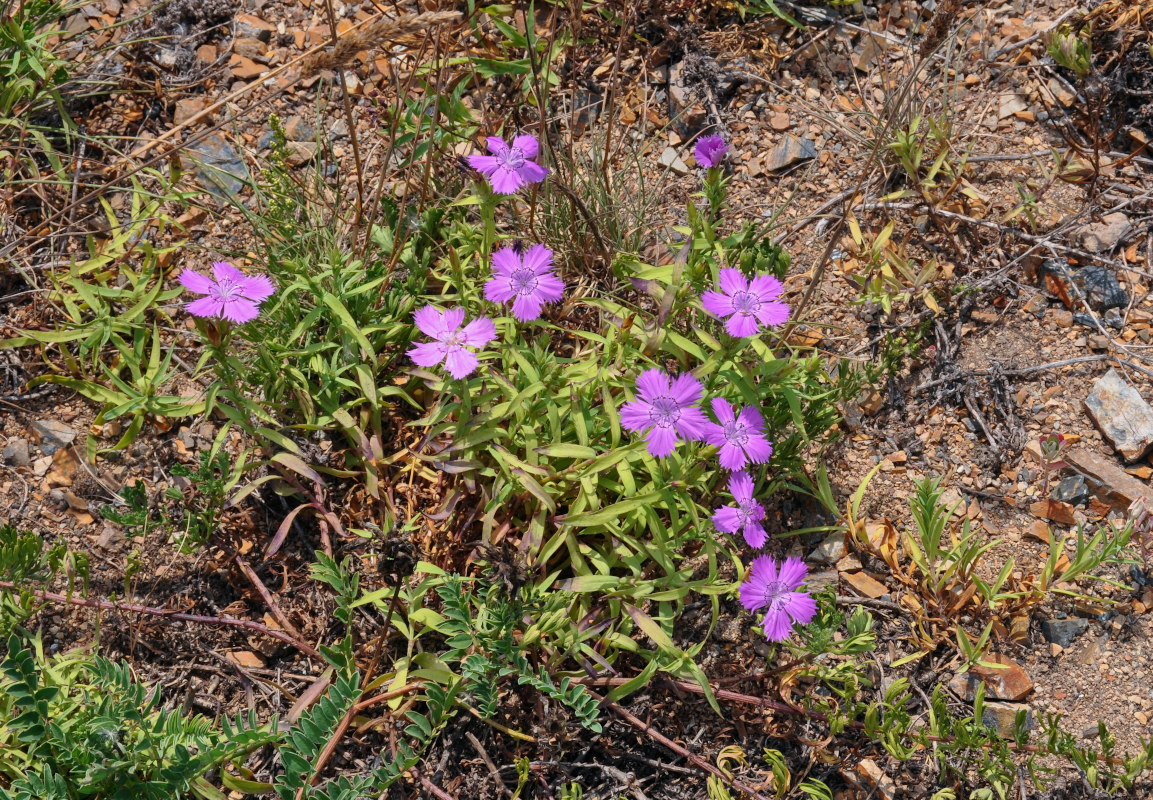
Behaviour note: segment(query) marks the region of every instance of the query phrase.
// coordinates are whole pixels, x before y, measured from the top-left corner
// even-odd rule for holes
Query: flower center
[[[770,612],[777,609],[785,594],[789,591],[788,587],[783,583],[779,581],[775,581],[767,584],[765,588],[763,596],[764,604],[769,607]]]
[[[674,427],[681,414],[681,410],[677,402],[672,397],[662,396],[653,400],[650,404],[651,408],[649,412],[650,420],[656,427]]]
[[[749,438],[749,434],[746,425],[736,420],[724,423],[724,438],[730,443],[742,447],[746,444]]]
[[[215,293],[218,299],[225,300],[229,300],[240,294],[240,285],[229,279],[225,278],[216,282],[215,287]]]
[[[536,291],[538,284],[538,278],[532,269],[527,267],[515,270],[512,274],[510,281],[512,289],[518,294],[523,296],[530,295]]]
[[[526,160],[522,151],[519,147],[512,147],[497,156],[505,166],[513,170],[518,170],[523,166]]]
[[[446,347],[455,348],[464,346],[462,332],[458,329],[451,334],[443,343]]]
[[[757,296],[750,292],[746,291],[740,291],[732,295],[732,305],[738,314],[753,315],[759,310],[761,303]]]

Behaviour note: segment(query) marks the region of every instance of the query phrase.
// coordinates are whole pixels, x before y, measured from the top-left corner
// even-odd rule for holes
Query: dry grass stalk
[[[416,14],[408,14],[395,18],[382,18],[362,28],[353,30],[341,37],[331,51],[318,53],[306,60],[302,65],[302,77],[309,77],[325,70],[338,70],[350,63],[358,52],[378,49],[385,44],[407,35],[424,32],[431,27],[458,21],[462,15],[459,11],[435,11]]]
[[[1110,24],[1110,29],[1115,30],[1130,27],[1147,28],[1149,22],[1153,22],[1153,0],[1106,0],[1086,15],[1086,19],[1101,20]]]

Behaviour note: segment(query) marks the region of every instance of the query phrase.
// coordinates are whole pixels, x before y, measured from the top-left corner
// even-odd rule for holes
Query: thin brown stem
[[[363,220],[364,206],[364,195],[363,166],[359,146],[357,130],[353,114],[344,68],[338,68],[337,73],[341,89],[343,106],[353,154],[356,173],[357,199],[357,211],[356,218],[353,224],[352,241],[356,243],[360,224]],[[336,49],[339,39],[339,33],[331,0],[325,0],[325,7],[329,25],[332,45]]]
[[[203,624],[238,627],[253,631],[287,643],[310,657],[320,659],[320,653],[305,642],[294,638],[289,634],[250,620],[237,619],[190,614],[130,603],[89,599],[40,590],[27,590],[37,599],[84,607],[151,615],[179,621]],[[27,591],[10,581],[0,581],[0,588],[15,591]]]

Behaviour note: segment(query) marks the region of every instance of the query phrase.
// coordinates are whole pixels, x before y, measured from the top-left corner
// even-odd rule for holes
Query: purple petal
[[[546,177],[548,173],[548,169],[539,165],[532,161],[525,161],[517,171],[517,173],[521,181],[526,184],[533,184],[542,182]]]
[[[184,269],[181,273],[178,279],[179,283],[187,290],[200,294],[209,294],[215,286],[215,282],[206,276],[188,269]]]
[[[442,344],[438,342],[432,342],[430,343],[416,343],[407,353],[411,360],[418,365],[424,367],[431,367],[441,363],[444,359],[445,355],[444,349]]]
[[[499,155],[507,151],[509,148],[502,138],[494,136],[486,137],[486,145],[490,153],[495,155]]]
[[[477,154],[468,155],[468,164],[475,170],[486,176],[491,175],[500,165],[500,161],[496,156]]]
[[[677,423],[677,433],[687,441],[699,441],[703,439],[708,429],[710,423],[701,410],[696,408],[683,409]]]
[[[520,187],[522,180],[520,176],[517,172],[510,169],[506,165],[501,165],[498,169],[493,172],[489,177],[490,184],[494,192],[498,194],[510,195],[515,193]]]
[[[790,590],[794,590],[801,585],[807,573],[808,569],[802,559],[795,557],[788,557],[781,567],[778,579],[780,582],[788,586]]]
[[[644,430],[652,424],[651,415],[651,405],[643,400],[629,401],[620,407],[620,420],[622,427],[632,432]]]
[[[553,252],[543,244],[536,244],[526,249],[523,256],[522,261],[523,266],[530,268],[538,275],[543,274],[551,270],[554,256]]]
[[[242,295],[252,301],[258,304],[270,297],[275,293],[275,287],[271,280],[265,275],[246,276],[241,283],[240,290]]]
[[[720,531],[727,533],[735,533],[740,529],[741,523],[740,517],[737,509],[730,506],[724,506],[716,509],[712,517],[712,521],[715,528]]]
[[[655,426],[648,431],[646,438],[649,452],[654,456],[659,458],[668,456],[674,451],[676,444],[676,436],[671,428]]]
[[[743,446],[744,451],[750,461],[758,464],[767,462],[771,458],[773,451],[771,443],[762,435],[750,435]]]
[[[787,613],[780,609],[775,609],[767,613],[763,621],[762,626],[768,640],[772,642],[780,642],[787,639],[791,630],[791,624]]]
[[[446,370],[456,379],[462,379],[468,376],[477,368],[479,361],[477,356],[463,347],[456,347],[450,349],[447,353],[444,361]]]
[[[737,420],[749,429],[760,433],[764,428],[764,423],[761,414],[754,408],[750,406],[744,406],[737,415]]]
[[[776,564],[770,556],[761,556],[753,560],[747,573],[746,579],[739,588],[739,597],[742,604],[748,611],[754,611],[766,605],[765,595],[768,585],[776,579]]]
[[[636,380],[636,393],[639,398],[648,402],[657,397],[668,394],[670,390],[670,382],[668,377],[660,370],[656,368],[650,368],[642,373]]]
[[[454,308],[446,309],[443,313],[440,322],[440,330],[435,336],[442,341],[449,338],[456,333],[464,321],[465,315],[465,310],[459,306]]]
[[[762,303],[756,314],[761,323],[767,327],[775,327],[783,324],[788,320],[790,311],[788,306],[784,303],[778,302],[771,302],[767,303]]]
[[[759,329],[757,321],[754,317],[742,313],[738,313],[730,317],[726,322],[725,327],[728,333],[735,338],[741,338],[750,337],[756,335]]]
[[[504,303],[516,296],[516,292],[512,289],[510,279],[502,275],[493,278],[486,282],[484,289],[485,298],[491,302]]]
[[[259,316],[259,308],[255,303],[247,299],[240,297],[233,297],[223,302],[223,307],[222,314],[225,319],[235,323],[244,323],[252,320]]]
[[[709,445],[719,448],[724,445],[726,440],[725,435],[724,428],[720,425],[710,422],[703,433],[702,440]]]
[[[522,259],[512,247],[505,247],[493,252],[491,258],[491,263],[494,274],[500,274],[509,276],[522,265]]]
[[[764,274],[758,274],[751,281],[748,290],[762,302],[774,301],[779,297],[783,290],[783,285],[778,279],[770,275]]]
[[[748,460],[743,450],[738,445],[725,443],[719,449],[719,462],[722,467],[731,471],[741,470],[746,464]]]
[[[738,292],[748,291],[748,283],[741,272],[737,269],[733,268],[722,268],[719,274],[719,284],[721,291],[730,296]]]
[[[439,338],[444,332],[443,319],[443,315],[441,311],[432,305],[426,305],[414,313],[414,322],[418,329],[424,334],[433,338]]]
[[[817,611],[817,603],[808,593],[800,592],[792,592],[784,597],[781,607],[794,623],[804,625],[810,623]]]
[[[543,302],[556,302],[563,299],[565,285],[561,280],[554,275],[548,274],[539,276],[536,294]]]
[[[724,318],[734,313],[731,299],[728,295],[714,291],[706,291],[702,296],[702,305],[706,312],[718,318]]]
[[[186,304],[185,309],[190,313],[196,316],[202,317],[223,318],[224,304],[221,299],[209,296],[201,298]]]
[[[494,321],[487,317],[479,317],[463,328],[460,339],[469,346],[479,348],[484,346],[496,338],[496,330]],[[463,309],[460,310],[463,318]]]
[[[727,401],[722,398],[717,397],[712,399],[711,404],[714,414],[717,420],[722,426],[726,423],[733,422],[736,418],[733,407]]]
[[[763,547],[767,538],[767,534],[762,525],[758,522],[750,520],[743,528],[742,534],[747,544],[754,549],[759,549]]]
[[[538,319],[541,313],[541,303],[535,294],[525,295],[518,294],[514,299],[512,305],[513,316],[520,321],[532,321]]]
[[[525,159],[535,159],[539,153],[539,142],[535,136],[527,134],[523,134],[515,137],[512,143],[512,148],[519,148],[522,154]]]
[[[703,388],[700,382],[690,374],[685,373],[677,376],[672,382],[670,390],[671,396],[682,406],[693,404],[699,401],[703,393]]]
[[[213,262],[212,267],[213,274],[217,283],[224,281],[230,281],[237,284],[245,278],[244,274],[238,269],[226,262],[219,261]]]
[[[739,471],[731,474],[728,488],[730,493],[738,503],[743,505],[752,500],[754,489],[754,483],[750,475],[747,472]]]

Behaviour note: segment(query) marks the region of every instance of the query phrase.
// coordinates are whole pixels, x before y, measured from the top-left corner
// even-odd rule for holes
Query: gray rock
[[[284,124],[284,131],[287,139],[295,141],[306,141],[314,139],[315,133],[314,128],[299,115],[293,115],[286,120]]]
[[[1141,459],[1153,448],[1153,409],[1131,385],[1127,384],[1112,367],[1106,374],[1095,383],[1085,402],[1086,410],[1107,440],[1122,456],[1126,462],[1131,463]]]
[[[1130,303],[1128,295],[1121,286],[1112,272],[1097,264],[1090,264],[1077,268],[1072,268],[1062,259],[1046,259],[1042,265],[1042,272],[1063,284],[1070,298],[1084,298],[1091,308],[1100,313],[1113,308],[1124,308]],[[1090,327],[1096,328],[1095,323],[1091,323]]]
[[[833,564],[840,560],[845,554],[844,533],[837,532],[829,535],[818,546],[811,555],[811,559],[820,563]]]
[[[9,442],[4,449],[2,455],[3,461],[6,465],[14,467],[28,467],[31,463],[29,445],[28,440],[21,438],[17,438]]]
[[[1082,247],[1092,252],[1101,252],[1110,250],[1118,244],[1130,230],[1130,225],[1128,217],[1120,211],[1104,216],[1100,222],[1085,226],[1082,231]]]
[[[311,161],[316,157],[318,150],[318,144],[314,141],[290,141],[286,143],[287,153],[286,161],[289,166],[298,167]]]
[[[1084,475],[1074,475],[1062,479],[1058,485],[1051,493],[1051,499],[1067,503],[1075,506],[1088,504],[1091,494]]]
[[[31,427],[39,440],[41,449],[44,454],[49,456],[53,455],[59,450],[71,444],[76,438],[77,433],[65,424],[57,420],[36,420]]]
[[[688,167],[680,157],[676,149],[670,146],[665,149],[659,159],[659,163],[679,175],[687,175],[690,171]]]
[[[1049,642],[1057,644],[1063,648],[1068,648],[1078,636],[1086,630],[1089,624],[1088,620],[1081,618],[1070,618],[1066,619],[1049,619],[1041,622],[1041,631],[1044,638]]]
[[[832,586],[836,589],[839,579],[839,574],[836,568],[808,574],[804,583],[804,591],[815,592],[819,591],[827,586]]]
[[[238,194],[250,177],[246,164],[233,148],[219,135],[210,135],[190,146],[187,151],[196,159],[196,172],[202,183],[209,192],[222,198]]]
[[[1020,711],[1025,711],[1025,730],[1032,730],[1036,724],[1030,708],[1023,704],[993,701],[985,702],[982,717],[982,723],[987,727],[992,728],[1003,738],[1014,738],[1016,714]]]
[[[815,143],[809,139],[799,139],[791,135],[785,135],[780,143],[773,147],[765,157],[765,167],[770,171],[777,171],[816,157],[817,153]]]

